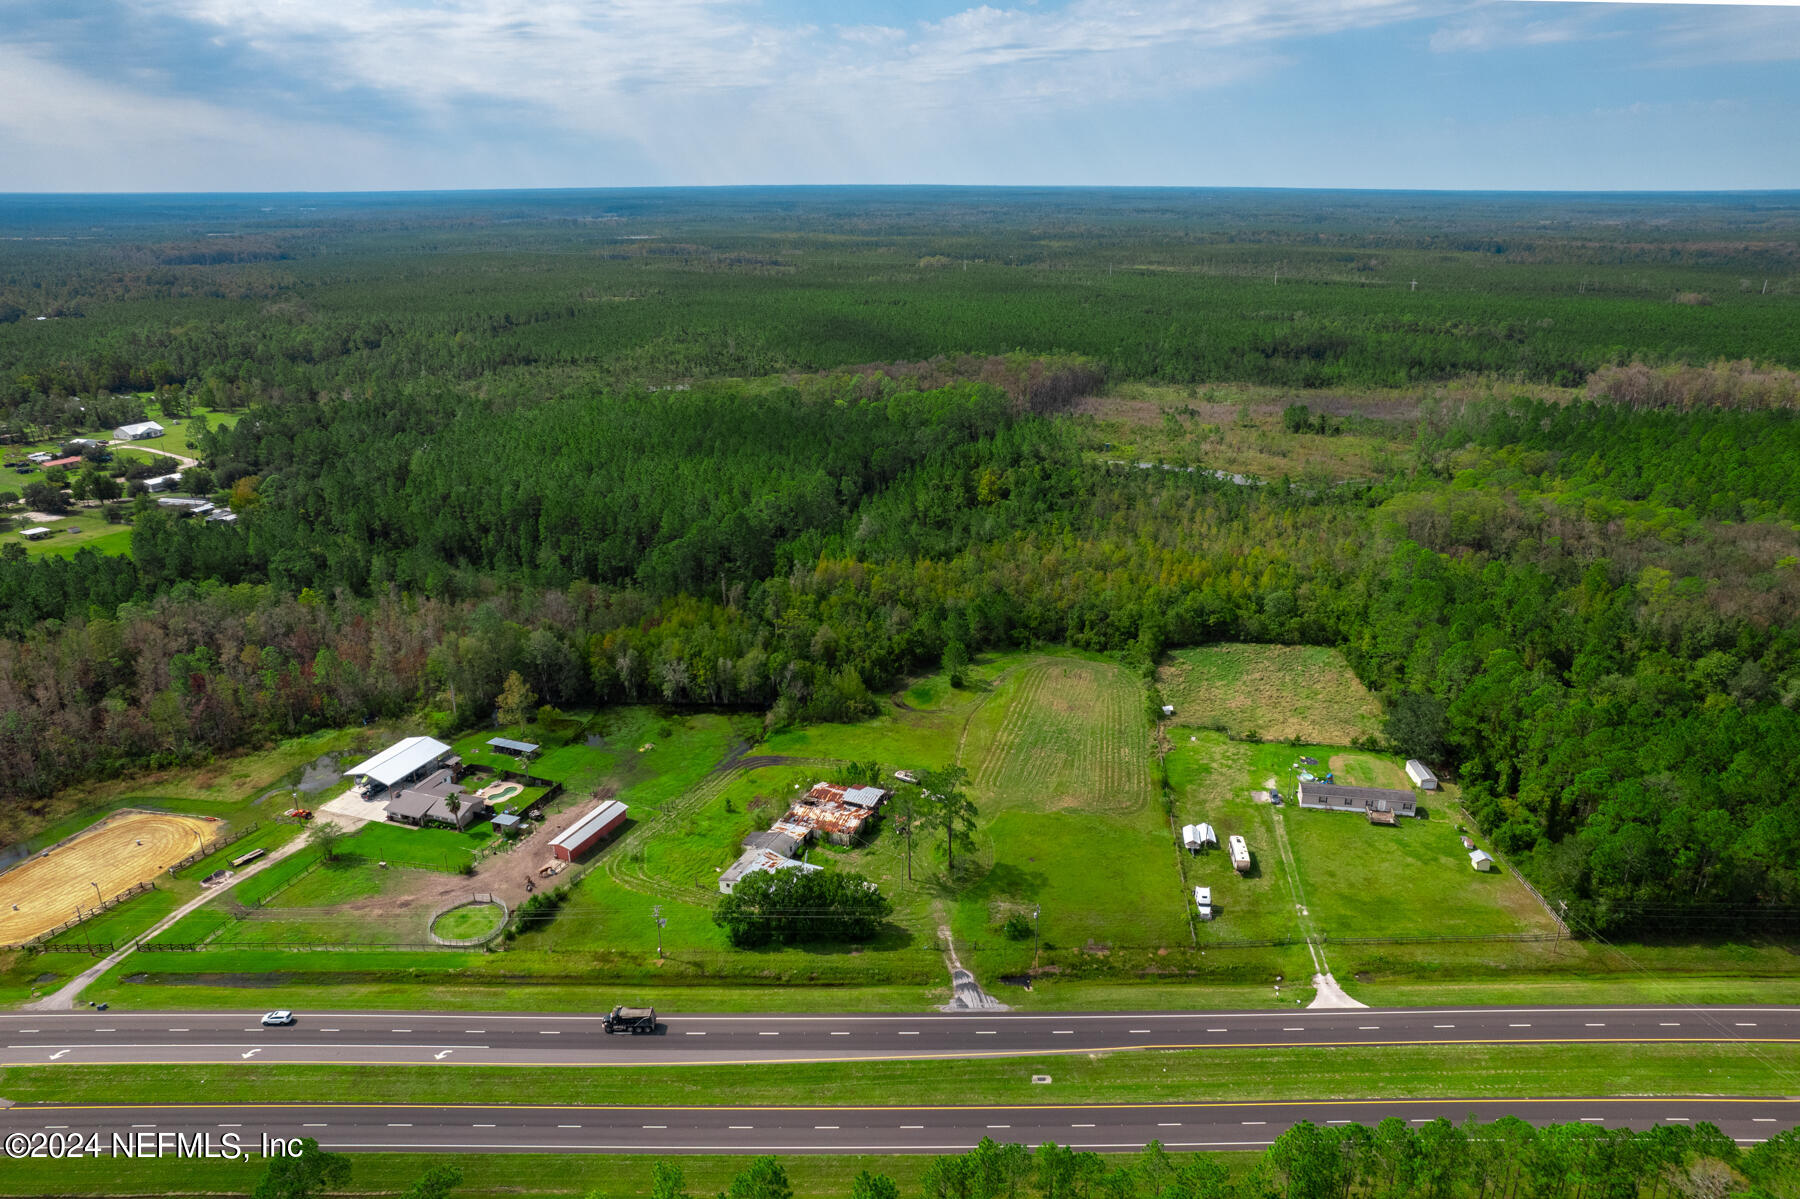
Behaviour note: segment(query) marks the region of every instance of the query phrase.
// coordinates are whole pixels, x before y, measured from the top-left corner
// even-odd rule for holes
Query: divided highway
[[[1484,1122],[1515,1114],[1536,1124],[1583,1121],[1611,1127],[1647,1128],[1660,1123],[1713,1123],[1742,1144],[1756,1143],[1796,1124],[1800,1101],[1774,1099],[1660,1098],[1640,1100],[1605,1099],[1370,1101],[1079,1106],[909,1107],[718,1107],[702,1108],[268,1105],[123,1107],[21,1106],[0,1113],[0,1137],[99,1135],[105,1153],[116,1133],[134,1143],[153,1144],[158,1136],[210,1134],[215,1143],[228,1136],[244,1146],[260,1145],[262,1137],[314,1137],[324,1149],[343,1152],[620,1153],[949,1153],[965,1151],[984,1137],[1036,1146],[1045,1140],[1097,1151],[1133,1151],[1155,1138],[1173,1149],[1259,1149],[1302,1120],[1321,1125],[1354,1122],[1371,1125],[1391,1116],[1419,1124],[1440,1117],[1459,1123],[1471,1115]]]
[[[1628,1006],[1255,1011],[1196,1013],[1006,1013],[803,1015],[667,1015],[656,1036],[606,1036],[599,1015],[532,1013],[302,1012],[292,1027],[262,1027],[259,1012],[37,1012],[0,1015],[0,1065],[258,1062],[367,1064],[606,1065],[1001,1057],[1141,1049],[1517,1043],[1800,1042],[1800,1007],[1632,1007]]]

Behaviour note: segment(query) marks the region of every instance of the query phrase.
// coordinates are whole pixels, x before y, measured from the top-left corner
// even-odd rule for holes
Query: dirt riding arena
[[[0,945],[18,944],[73,918],[78,907],[85,910],[96,905],[99,897],[108,900],[141,882],[152,879],[217,836],[221,826],[198,818],[160,813],[121,811],[64,843],[0,875]]]

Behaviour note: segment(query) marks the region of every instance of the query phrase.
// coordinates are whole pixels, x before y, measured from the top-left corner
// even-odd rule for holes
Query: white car
[[[295,1020],[293,1012],[286,1010],[279,1010],[267,1013],[262,1018],[261,1023],[265,1026],[284,1026],[293,1024]]]

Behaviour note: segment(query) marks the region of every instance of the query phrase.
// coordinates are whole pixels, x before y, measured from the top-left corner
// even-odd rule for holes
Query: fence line
[[[1328,932],[1320,934],[1322,943],[1338,945],[1427,944],[1469,942],[1548,943],[1566,939],[1564,934],[1540,933],[1393,936],[1349,937],[1332,937]]]
[[[17,944],[18,948],[45,948],[44,943],[57,935],[115,907],[138,894],[155,889],[154,882],[146,881],[139,883],[96,906],[87,910],[76,919],[64,922],[32,938]],[[64,950],[51,950],[57,953]]]
[[[232,844],[253,832],[260,827],[260,822],[252,822],[250,825],[226,837],[216,840],[177,863],[167,868],[167,873],[173,876],[179,871],[209,855]]]
[[[1517,880],[1542,907],[1546,913],[1559,929],[1562,937],[1572,937],[1573,935],[1563,917],[1524,875],[1506,859],[1492,843],[1490,837],[1490,845],[1487,852]],[[1479,832],[1480,827],[1459,802],[1456,808],[1465,823]]]

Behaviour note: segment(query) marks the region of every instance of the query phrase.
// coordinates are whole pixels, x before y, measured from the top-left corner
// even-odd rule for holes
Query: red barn
[[[560,860],[572,862],[590,850],[603,839],[621,827],[628,811],[627,806],[615,800],[609,800],[599,805],[550,842],[553,856]]]

